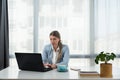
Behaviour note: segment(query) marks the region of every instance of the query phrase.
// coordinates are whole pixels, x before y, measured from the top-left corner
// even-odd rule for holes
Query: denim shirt
[[[43,63],[47,63],[52,64],[53,53],[52,46],[53,45],[49,44],[44,47],[42,55]],[[69,50],[68,46],[63,44],[62,51],[62,58],[61,56],[60,62],[56,63],[56,65],[67,65],[68,67],[69,57]]]

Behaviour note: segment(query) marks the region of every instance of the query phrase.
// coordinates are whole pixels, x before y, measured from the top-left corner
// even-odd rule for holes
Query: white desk
[[[70,68],[68,72],[57,72],[57,70],[56,69],[51,71],[45,72],[39,72],[27,71],[23,71],[19,70],[17,66],[15,67],[16,66],[12,66],[10,67],[9,67],[1,71],[0,72],[0,79],[12,79],[10,80],[15,79],[20,79],[18,80],[23,79],[21,80],[26,79],[34,79],[32,80],[37,79],[48,79],[46,80],[51,79],[77,79],[84,80],[82,79],[88,80],[86,79],[91,80],[96,80],[96,78],[85,77],[83,78],[79,76],[78,77],[78,72],[76,71],[70,70]],[[97,80],[102,80],[100,79],[104,80],[108,80],[119,79],[120,80],[120,69],[114,68],[113,71],[113,78],[97,78]],[[86,67],[88,68],[81,66],[83,67],[79,67],[83,70],[95,70],[99,71],[99,69],[95,67]]]

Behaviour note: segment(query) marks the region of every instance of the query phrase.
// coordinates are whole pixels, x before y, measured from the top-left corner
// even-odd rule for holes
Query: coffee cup
[[[62,72],[66,72],[67,70],[67,66],[65,65],[58,65],[57,67],[57,71]]]

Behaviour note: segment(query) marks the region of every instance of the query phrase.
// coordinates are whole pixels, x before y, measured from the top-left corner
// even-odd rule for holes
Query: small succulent
[[[99,52],[101,53],[97,55],[95,61],[96,64],[99,64],[99,61],[104,62],[106,64],[109,62],[107,61],[113,60],[115,60],[113,59],[117,56],[113,53],[107,53],[106,51],[106,54],[103,50],[102,52]]]

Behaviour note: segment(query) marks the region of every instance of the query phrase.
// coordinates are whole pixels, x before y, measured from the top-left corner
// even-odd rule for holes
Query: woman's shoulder
[[[63,53],[67,51],[68,51],[69,54],[69,49],[68,45],[64,44],[63,45],[62,49]]]
[[[52,48],[51,44],[47,44],[47,46],[46,44],[44,48],[47,49],[51,49]]]

